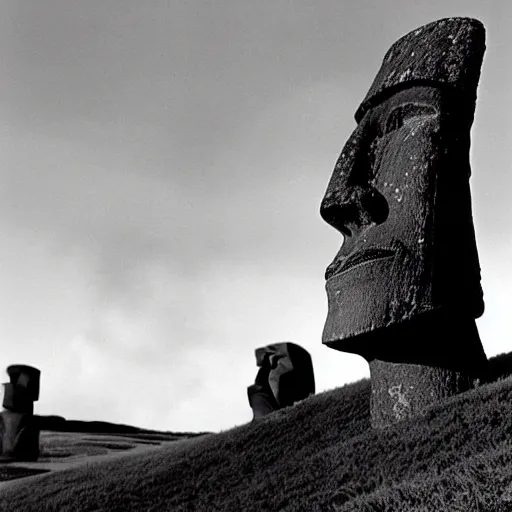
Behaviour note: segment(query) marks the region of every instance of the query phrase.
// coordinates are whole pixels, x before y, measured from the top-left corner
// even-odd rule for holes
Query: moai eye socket
[[[427,116],[432,116],[436,114],[436,111],[431,105],[407,104],[394,108],[387,118],[385,124],[384,135],[399,129],[408,121],[418,117]]]
[[[387,134],[391,132],[400,128],[403,124],[402,107],[397,107],[399,108],[394,109],[388,117],[386,121],[384,133]]]

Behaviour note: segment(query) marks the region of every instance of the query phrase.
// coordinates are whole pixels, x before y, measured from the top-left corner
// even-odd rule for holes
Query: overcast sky
[[[368,375],[368,364],[360,357],[330,350],[320,343],[327,307],[323,274],[339,248],[342,237],[319,218],[319,205],[339,152],[355,125],[353,114],[371,84],[386,50],[400,35],[443,16],[473,16],[487,27],[487,45],[472,136],[473,205],[487,311],[478,324],[487,356],[512,350],[511,206],[512,9],[510,0],[432,0],[428,2],[309,0],[283,1],[2,0],[0,23],[0,155],[0,368],[19,361],[42,369],[41,394],[36,413],[59,414],[71,419],[114,421],[163,430],[221,430],[252,419],[245,391],[256,375],[254,348],[273,342],[294,340],[312,354],[318,393]]]

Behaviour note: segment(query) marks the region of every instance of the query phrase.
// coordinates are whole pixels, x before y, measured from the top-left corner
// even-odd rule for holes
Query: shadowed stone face
[[[36,401],[39,399],[40,377],[41,372],[36,368],[26,365],[11,365],[7,368],[7,372],[10,378],[11,384],[20,391],[23,390],[31,400]]]
[[[344,244],[326,272],[329,309],[322,341],[332,348],[362,355],[369,361],[386,353],[394,341],[381,334],[408,321],[424,318],[427,323],[448,311],[455,316],[475,318],[483,313],[483,301],[471,209],[469,152],[470,138],[479,72],[484,49],[483,27],[475,20],[457,18],[433,23],[412,32],[397,42],[386,55],[382,68],[356,115],[358,125],[347,142],[337,162],[321,206],[323,219],[343,234]]]
[[[296,402],[306,398],[315,392],[315,387],[313,369],[311,358],[308,352],[300,346],[293,343],[285,342],[270,345],[256,349],[255,353],[257,366],[260,367],[254,384],[248,388],[248,397],[255,419],[266,415],[275,410],[292,405]]]

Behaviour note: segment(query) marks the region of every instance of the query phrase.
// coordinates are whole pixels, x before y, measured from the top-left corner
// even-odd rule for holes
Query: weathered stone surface
[[[467,373],[455,371],[450,369],[413,364],[392,363],[375,359],[370,364],[372,393],[371,398],[371,422],[373,427],[379,428],[420,415],[430,406],[452,395],[469,390],[472,385]]]
[[[485,45],[485,30],[479,21],[467,18],[452,18],[434,22],[409,33],[391,47],[373,84],[356,113],[358,125],[342,150],[321,205],[321,216],[344,236],[344,243],[325,273],[329,308],[323,334],[323,343],[332,348],[361,355],[368,361],[384,360],[390,363],[419,364],[475,375],[487,361],[474,322],[485,310],[472,217],[469,179],[471,172],[469,160],[470,130],[473,120],[477,88]],[[433,370],[431,381],[437,383],[437,370]],[[417,384],[404,382],[404,386]]]
[[[314,374],[311,358],[308,352],[297,344],[286,342],[269,345],[256,349],[255,353],[257,365],[261,368],[257,374],[255,384],[248,388],[249,401],[252,408],[255,419],[283,407],[290,406],[315,392]]]
[[[37,422],[33,415],[29,413],[20,413],[5,410],[0,415],[0,419],[1,459],[10,459],[20,461],[36,461],[39,455],[39,430]]]
[[[0,450],[1,457],[5,459],[11,459],[23,461],[36,460],[39,452],[39,429],[37,420],[33,414],[33,404],[39,397],[40,373],[38,369],[24,365],[11,365],[7,369],[11,382],[3,384],[4,391],[3,402],[4,411],[0,414],[0,437],[1,441]]]
[[[485,29],[479,21],[474,19],[457,17],[439,20],[428,24],[409,33],[393,44],[384,57],[382,65],[374,81],[356,114],[356,121],[359,122],[367,111],[382,100],[381,96],[392,94],[395,90],[422,82],[427,85],[430,81],[436,87],[456,87],[459,93],[468,96],[469,101],[475,101],[477,87],[480,75],[480,66],[485,49]]]

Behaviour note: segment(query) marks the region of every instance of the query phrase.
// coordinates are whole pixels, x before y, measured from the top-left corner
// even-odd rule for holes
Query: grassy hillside
[[[194,437],[206,434],[207,432],[194,433],[192,432],[165,432],[141,428],[127,425],[101,421],[68,420],[60,416],[48,416],[34,415],[37,421],[40,430],[46,430],[56,432],[72,432],[102,434],[122,435],[135,434],[139,437],[144,436],[156,436],[164,440],[174,440],[191,437]]]
[[[512,379],[505,379],[452,398],[430,410],[424,417],[379,431],[369,429],[369,382],[365,380],[309,398],[293,407],[275,413],[261,420],[220,433],[174,442],[148,453],[134,453],[77,468],[37,476],[32,482],[17,480],[0,492],[0,510],[5,511],[291,511],[465,511],[502,512],[512,510]]]

